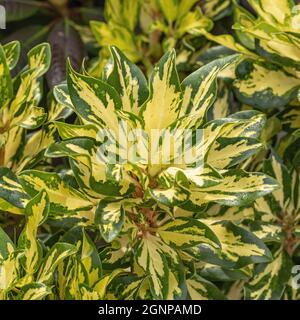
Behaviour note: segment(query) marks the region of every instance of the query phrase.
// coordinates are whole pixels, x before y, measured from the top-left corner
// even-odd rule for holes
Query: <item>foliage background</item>
[[[299,197],[300,131],[299,80],[300,62],[300,11],[298,1],[284,0],[220,1],[216,0],[78,1],[50,0],[46,1],[0,0],[7,13],[7,29],[0,32],[0,224],[0,299],[300,299],[300,289],[293,286],[293,266],[300,265],[300,210]],[[102,167],[95,162],[95,151],[100,142],[96,133],[101,128],[111,128],[119,119],[126,119],[132,127],[152,128],[161,122],[161,128],[174,127],[205,130],[206,147],[204,171],[197,168],[158,168],[141,165]],[[103,92],[113,101],[111,107]],[[183,100],[190,90],[192,95]]]

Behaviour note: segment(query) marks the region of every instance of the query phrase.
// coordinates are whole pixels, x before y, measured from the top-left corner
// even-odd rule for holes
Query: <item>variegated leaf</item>
[[[68,85],[70,96],[76,112],[87,122],[94,124],[100,128],[106,127],[112,129],[118,128],[118,117],[116,111],[120,109],[122,104],[120,97],[114,88],[102,81],[75,72],[69,62],[68,69]]]
[[[73,112],[73,109],[57,101],[53,92],[51,92],[47,99],[48,113],[47,122],[64,119],[68,118]]]
[[[35,75],[36,77],[40,77],[41,76],[47,72],[50,66],[51,58],[51,49],[49,44],[47,43],[43,43],[38,45],[31,49],[28,53],[28,59],[29,69],[34,69],[36,73]]]
[[[21,48],[20,43],[19,41],[13,41],[3,45],[4,53],[5,51],[6,61],[8,66],[10,70],[14,69],[16,66],[19,60]]]
[[[153,297],[162,299],[167,296],[168,292],[168,285],[169,273],[173,272],[168,265],[167,257],[172,261],[173,265],[179,265],[179,257],[176,251],[162,241],[157,237],[149,234],[143,238],[139,241],[135,250],[135,254],[136,260],[138,264],[146,273],[149,277],[150,286]]]
[[[4,260],[0,261],[0,298],[1,300],[6,299],[6,294],[18,283],[20,276],[21,265],[20,264],[20,253],[16,251],[14,247],[9,243],[8,242],[7,248],[9,253],[8,257]]]
[[[126,275],[118,277],[112,280],[111,284],[109,285],[109,289],[110,293],[109,296],[111,296],[116,299],[121,300],[133,300],[137,299],[139,292],[140,288],[142,285],[145,278],[132,274],[126,274]]]
[[[122,228],[124,221],[125,212],[122,201],[114,201],[111,199],[104,199],[99,202],[96,210],[95,217],[95,222],[99,227],[102,236],[107,242],[111,242],[120,232]]]
[[[219,248],[220,244],[216,235],[210,230],[208,226],[195,219],[182,217],[170,221],[159,227],[157,231],[160,236],[166,244],[173,246],[176,248],[187,248],[195,246],[202,243],[206,243]]]
[[[276,180],[262,173],[247,173],[242,170],[235,169],[235,170],[224,171],[222,174],[223,177],[218,184],[202,188],[190,188],[189,202],[198,206],[200,206],[206,203],[213,202],[229,206],[243,206],[252,203],[257,198],[265,195],[277,189],[278,187]],[[188,201],[185,205],[188,206]]]
[[[291,11],[293,7],[293,1],[285,0],[250,0],[249,2],[258,14],[260,16],[266,21],[272,24],[277,24],[284,25],[289,23],[289,19],[291,18]]]
[[[234,55],[224,58],[218,59],[200,68],[182,81],[183,93],[183,99],[180,114],[181,117],[187,118],[188,127],[192,127],[197,124],[200,125],[204,121],[208,110],[215,100],[217,95],[217,77],[219,72],[235,62],[239,56]]]
[[[50,211],[58,214],[67,213],[71,214],[77,211],[85,211],[91,209],[93,206],[92,202],[90,201],[79,191],[66,184],[57,174],[53,173],[49,173],[32,170],[24,171],[19,175],[22,184],[27,191],[31,196],[35,196],[40,190],[45,190],[49,196],[50,204]]]
[[[253,300],[278,300],[282,298],[283,292],[288,281],[291,275],[292,263],[286,252],[280,249],[274,253],[274,260],[266,264],[257,265],[255,271],[255,275],[249,282],[246,286],[246,298]]]
[[[44,123],[47,118],[47,114],[45,112],[44,108],[38,107],[31,107],[28,111],[28,112],[24,114],[23,119],[19,119],[19,123],[15,123],[13,119],[10,125],[19,125],[24,128],[33,130],[39,127]]]
[[[55,130],[56,132],[55,126],[51,123],[50,123],[43,126],[42,130],[38,130],[26,137],[26,142],[23,150],[19,159],[14,164],[13,169],[18,173],[25,169],[31,169],[36,163],[40,161],[40,159],[44,154],[45,149],[50,145],[55,142]]]
[[[240,163],[254,155],[263,147],[261,143],[258,140],[251,138],[238,137],[234,138],[224,137],[220,136],[214,143],[209,151],[208,156],[208,161],[214,168],[219,169],[224,169],[235,165]]]
[[[140,69],[125,57],[122,52],[115,47],[111,47],[111,53],[113,60],[113,67],[108,77],[107,82],[115,88],[119,93],[121,97],[122,103],[122,110],[138,114],[139,108],[147,99],[149,94],[148,89],[148,85],[146,80],[143,74]]]
[[[57,242],[49,251],[43,261],[39,270],[39,272],[37,278],[38,282],[47,282],[51,281],[52,278],[53,280],[53,274],[56,268],[59,264],[62,261],[66,258],[76,253],[78,249],[74,246],[66,243],[61,243]]]
[[[79,137],[84,137],[91,138],[96,140],[98,131],[96,127],[95,126],[91,124],[83,125],[77,125],[61,122],[56,121],[55,124],[60,136],[63,140],[71,139]]]
[[[11,240],[4,230],[0,227],[0,260],[6,260],[12,251],[14,251],[15,247],[14,243]]]
[[[64,83],[61,84],[54,87],[53,92],[54,97],[56,100],[56,102],[68,109],[75,111],[75,109],[70,96],[69,92],[68,85]]]
[[[264,172],[276,179],[280,187],[280,188],[276,190],[271,194],[266,197],[265,200],[269,205],[273,214],[279,214],[283,211],[289,212],[291,208],[289,208],[293,190],[292,189],[292,181],[289,171],[283,163],[282,164],[276,155],[273,155],[270,159],[265,161],[264,166]],[[257,207],[258,211],[259,209],[258,205]]]
[[[239,64],[237,68],[237,79],[234,83],[235,92],[237,96],[243,103],[264,109],[271,108],[277,108],[285,106],[289,102],[297,96],[298,89],[300,88],[300,80],[296,77],[290,74],[289,74],[275,66],[269,65],[265,63],[264,64],[250,60],[245,60]]]
[[[209,246],[201,245],[196,248],[187,249],[188,253],[199,257],[199,260],[203,260],[213,264],[219,265],[228,268],[240,268],[249,264],[256,263],[270,262],[272,258],[271,252],[269,250],[261,240],[248,231],[228,221],[226,221],[219,223],[210,225],[210,228],[218,238],[221,244],[221,249],[213,249]]]
[[[283,231],[281,226],[274,223],[273,224],[269,222],[265,223],[258,221],[250,221],[247,226],[248,226],[249,230],[257,237],[262,240],[266,243],[270,242],[274,242],[281,243],[283,240]]]
[[[105,299],[106,295],[107,295],[108,287],[114,279],[124,273],[124,270],[120,269],[116,269],[113,271],[105,275],[100,279],[98,281],[94,286],[92,291],[88,292],[87,291],[87,296],[88,300],[96,300]]]
[[[52,292],[50,288],[42,283],[34,283],[34,282],[29,284],[22,287],[17,297],[17,300],[42,300],[51,294]]]
[[[196,275],[191,278],[186,280],[187,284],[187,289],[189,297],[192,300],[223,300],[227,299],[225,297],[219,289],[212,283],[206,280],[200,276]]]
[[[139,15],[140,3],[134,0],[129,0],[125,1],[119,0],[109,0],[105,2],[105,16],[107,20],[107,21],[112,22],[123,25],[124,26],[130,30],[134,30],[135,27],[138,20]]]
[[[48,195],[45,191],[41,191],[32,199],[28,202],[25,209],[26,219],[27,219],[25,228],[22,234],[19,239],[18,247],[24,250],[22,259],[22,263],[26,272],[26,284],[33,280],[32,279],[33,275],[39,266],[42,256],[42,249],[40,244],[38,240],[37,241],[38,227],[47,219],[49,212],[50,208]]]
[[[206,15],[214,20],[216,20],[220,19],[226,15],[228,11],[229,9],[230,11],[231,1],[229,0],[222,1],[218,0],[209,0],[203,2],[203,9]]]
[[[171,125],[178,117],[181,98],[181,88],[176,68],[175,55],[175,50],[167,53],[163,56],[155,67],[151,76],[150,83],[150,94],[148,99],[145,103],[140,113],[144,120],[145,124],[145,129],[148,134],[150,134],[151,129],[164,129]]]
[[[134,62],[138,61],[142,58],[136,44],[136,40],[134,34],[129,30],[127,25],[123,26],[118,23],[113,23],[107,24],[101,21],[91,21],[90,24],[92,32],[96,40],[100,46],[105,48],[101,52],[103,57],[108,58],[109,54],[107,47],[112,45],[117,47],[124,52],[127,57]],[[102,64],[101,72],[102,71],[103,65],[103,61],[100,61]]]
[[[83,231],[82,251],[81,252],[81,261],[86,271],[88,280],[89,287],[93,287],[96,282],[101,278],[102,274],[102,267],[101,262],[98,251],[97,250],[94,243],[86,233],[87,232]]]
[[[26,70],[20,74],[18,81],[18,87],[16,91],[16,95],[12,101],[9,112],[10,116],[13,120],[14,124],[21,122],[26,116],[26,115],[30,114],[30,109],[37,106],[41,100],[42,90],[41,86],[40,77],[46,73],[50,65],[51,57],[51,52],[49,44],[43,43],[31,49],[28,53],[28,68],[24,69]]]
[[[126,166],[118,165],[115,166],[115,170],[104,163],[103,159],[100,159],[98,146],[93,139],[85,138],[78,138],[64,141],[50,146],[46,152],[46,156],[55,158],[58,157],[68,156],[70,159],[71,166],[78,184],[88,195],[95,198],[99,198],[99,195],[104,196],[102,195],[110,196],[114,195],[118,196],[127,194],[133,192],[132,182],[129,175],[126,171]]]
[[[164,205],[172,207],[177,206],[184,203],[188,200],[188,194],[185,190],[178,187],[178,186],[174,186],[168,189],[153,189],[149,190],[149,192],[152,198],[158,202]]]
[[[15,174],[11,172],[8,168],[0,168],[0,206],[1,210],[10,212],[18,214],[22,214],[24,211],[24,209],[29,200],[29,195],[26,193]]]
[[[296,130],[300,128],[300,108],[296,106],[294,107],[288,107],[283,110],[278,116],[284,129],[289,132],[292,131]]]
[[[0,78],[1,82],[0,89],[0,108],[4,106],[9,102],[12,97],[13,93],[12,79],[11,78],[9,67],[3,47],[0,44]]]

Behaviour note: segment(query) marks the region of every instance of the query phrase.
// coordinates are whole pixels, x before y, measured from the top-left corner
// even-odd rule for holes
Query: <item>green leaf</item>
[[[252,275],[251,269],[252,267],[251,265],[240,269],[230,269],[210,264],[205,264],[203,268],[201,268],[200,273],[200,275],[204,277],[206,279],[211,281],[226,282],[241,280],[247,281]]]

